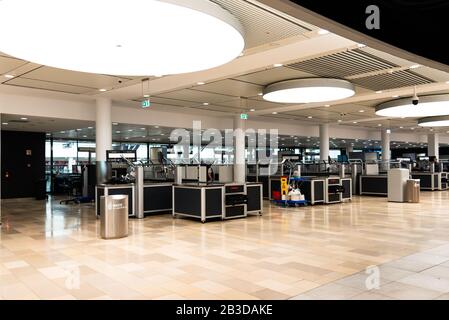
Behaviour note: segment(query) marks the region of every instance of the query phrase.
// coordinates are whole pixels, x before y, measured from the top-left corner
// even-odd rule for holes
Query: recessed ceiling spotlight
[[[206,83],[204,82],[197,82],[197,85],[204,85]]]
[[[393,95],[392,98],[398,98],[400,96],[398,95]]]
[[[146,136],[142,136],[142,138],[146,138]]]
[[[359,110],[360,113],[364,113],[366,111],[364,110]]]
[[[120,134],[122,132],[120,131],[116,131],[117,134]]]
[[[331,106],[329,104],[325,104],[327,105],[325,105],[323,106],[327,108]]]
[[[142,127],[141,126],[140,130],[146,130],[146,128]]]
[[[323,78],[306,78],[304,79],[297,79],[282,81],[269,85],[265,88],[263,97],[266,101],[281,103],[301,103],[322,102],[338,100],[350,97],[355,94],[355,87],[351,82],[339,79]]]
[[[258,93],[258,96],[263,96],[263,95],[262,91],[261,93]]]
[[[87,135],[83,135],[83,138],[87,138]]]
[[[319,31],[318,29],[318,34],[323,35],[329,34],[329,31],[324,29],[320,29]]]
[[[130,139],[128,138],[130,137],[125,137],[126,140]]]
[[[354,121],[353,124],[357,124],[359,122]]]
[[[143,96],[144,98],[148,98],[151,96],[148,94],[144,94]]]
[[[206,102],[202,104],[205,106],[208,106],[210,104]]]
[[[306,117],[309,119],[310,119],[314,118],[311,116]]]
[[[115,126],[117,126],[119,124],[115,122],[111,123]]]
[[[160,127],[156,125],[155,127],[154,125],[154,128],[158,128]]]
[[[159,78],[163,77],[163,75],[161,75],[157,74],[159,75],[154,75],[154,77]]]
[[[378,124],[379,127],[383,126],[381,125],[383,124]]]
[[[422,65],[416,64],[413,65],[409,67],[411,69],[415,69],[420,67]]]
[[[442,94],[438,95],[434,95],[420,96],[420,100],[418,105],[414,105],[411,98],[403,98],[382,103],[376,107],[376,115],[387,117],[426,117],[447,115],[449,106],[449,94]]]
[[[401,126],[398,128],[402,129],[405,127]]]
[[[413,130],[416,128],[413,127],[409,129]]]
[[[284,65],[280,63],[275,63],[277,64],[273,64],[273,67],[278,68],[278,67],[282,67]]]
[[[380,94],[384,92],[380,90],[375,92],[376,94]]]
[[[98,90],[101,92],[105,92],[108,90],[103,88]]]
[[[342,122],[341,118],[340,120],[339,118],[338,122]]]
[[[249,110],[251,112],[255,112],[257,110],[253,108]]]
[[[88,127],[88,129],[93,129],[93,127]]]
[[[367,46],[366,45],[361,43],[357,44],[358,49],[359,48],[363,48]]]
[[[3,122],[2,125],[8,125],[8,122]]]
[[[50,133],[46,133],[47,137],[48,136],[52,135]]]
[[[5,74],[4,77],[10,79],[16,77],[14,75],[10,74]]]
[[[82,129],[76,129],[76,131],[82,131]]]
[[[60,133],[64,134],[66,132],[64,131],[60,131]]]
[[[133,130],[134,129],[129,129],[128,132],[132,132]]]
[[[0,1],[0,20],[3,26],[10,26],[17,22],[17,13],[21,12],[21,26],[1,33],[0,51],[18,58],[40,64],[63,69],[101,74],[137,76],[178,74],[210,69],[224,64],[236,58],[245,49],[244,29],[238,19],[229,12],[211,1],[161,0],[157,1],[125,1],[115,1],[67,0],[56,5],[54,0],[17,0],[13,1]],[[55,16],[58,21],[57,33],[50,21],[55,22]],[[151,41],[141,41],[148,37],[148,30],[151,30]],[[86,14],[85,8],[89,8],[89,14]],[[97,41],[100,33],[102,41]]]
[[[273,116],[274,115],[278,114],[278,112],[272,112]]]

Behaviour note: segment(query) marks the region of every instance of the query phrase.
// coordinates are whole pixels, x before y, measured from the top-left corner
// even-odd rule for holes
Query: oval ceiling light
[[[449,94],[442,94],[440,95],[436,95],[420,96],[418,105],[413,105],[411,97],[407,98],[403,98],[386,102],[381,104],[376,107],[376,115],[387,117],[426,117],[448,115],[449,113]]]
[[[264,91],[263,97],[266,101],[281,103],[303,103],[322,102],[339,100],[353,96],[355,93],[355,87],[351,82],[339,79],[317,78],[308,78],[304,79],[297,79],[284,81],[272,84],[266,87]]]
[[[445,115],[447,116],[439,116],[429,117],[423,118],[418,120],[418,125],[422,127],[449,127],[449,115]]]
[[[237,58],[244,48],[243,28],[239,21],[226,10],[207,0],[19,0],[1,0],[0,5],[0,51],[12,56],[40,64],[63,69],[93,73],[134,76],[165,75],[199,71],[219,66]],[[16,23],[19,15],[21,22]]]

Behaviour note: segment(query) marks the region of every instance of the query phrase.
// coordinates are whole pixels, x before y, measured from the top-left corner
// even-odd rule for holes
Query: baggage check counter
[[[433,173],[429,172],[412,172],[412,178],[415,179],[419,179],[420,181],[420,186],[421,190],[428,190],[432,191],[439,190],[446,190],[447,188],[447,173],[437,172]]]
[[[203,223],[211,219],[219,219],[224,220],[238,218],[245,218],[249,214],[257,214],[261,215],[263,210],[263,187],[261,183],[230,183],[226,184],[214,183],[207,184],[203,183],[191,183],[187,184],[174,184],[172,193],[173,201],[172,205],[173,207],[172,213],[174,218],[179,217],[186,217],[199,219]]]

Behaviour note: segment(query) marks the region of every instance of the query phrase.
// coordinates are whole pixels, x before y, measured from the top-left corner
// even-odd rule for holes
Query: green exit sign
[[[143,100],[141,103],[141,107],[143,108],[147,108],[151,106],[151,103],[149,99],[145,99],[147,100]]]
[[[241,114],[240,115],[240,119],[245,120],[249,119],[248,118],[248,114],[243,113]]]

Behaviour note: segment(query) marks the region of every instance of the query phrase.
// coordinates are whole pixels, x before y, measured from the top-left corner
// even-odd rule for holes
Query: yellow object
[[[287,180],[288,181],[287,177],[283,176],[283,178],[282,176],[280,180],[281,182],[281,195],[287,195],[288,193],[288,184]]]

